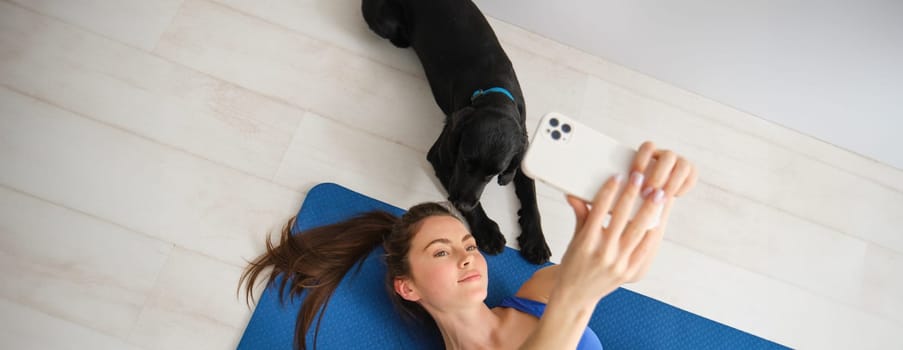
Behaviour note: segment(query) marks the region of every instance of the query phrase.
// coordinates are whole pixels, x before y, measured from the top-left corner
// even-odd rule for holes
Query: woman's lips
[[[479,274],[471,274],[473,275],[469,275],[462,279],[457,282],[461,283],[473,281],[479,280],[481,277],[481,275]]]

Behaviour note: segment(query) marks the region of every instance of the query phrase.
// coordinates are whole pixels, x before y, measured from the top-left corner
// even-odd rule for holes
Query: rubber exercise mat
[[[600,338],[605,349],[787,349],[780,345],[634,292],[621,288],[601,300],[590,322],[590,326]],[[359,271],[353,267],[343,280],[325,309],[319,331],[316,349],[441,349],[443,345],[439,333],[432,325],[414,324],[405,320],[394,310],[383,284],[385,268],[380,259],[382,248],[378,248],[361,263]],[[277,288],[271,284],[264,290],[237,349],[292,349],[297,314],[304,296],[281,303]],[[367,211],[384,210],[399,216],[403,210],[331,183],[325,183],[316,186],[309,191],[295,222],[293,232],[300,232],[314,227],[337,222]],[[527,263],[515,249],[508,248],[497,256],[486,255],[489,271],[489,291],[486,303],[491,307],[499,303],[503,297],[513,295],[518,289],[540,266]],[[314,322],[306,339],[308,349],[313,349]]]

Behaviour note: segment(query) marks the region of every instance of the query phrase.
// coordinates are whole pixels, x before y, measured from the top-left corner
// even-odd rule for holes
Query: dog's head
[[[476,206],[487,183],[495,177],[500,185],[506,185],[512,181],[519,168],[527,143],[527,136],[524,127],[518,120],[518,115],[512,116],[510,112],[495,108],[480,108],[466,107],[452,114],[440,137],[439,163],[441,169],[450,169],[448,185],[449,198],[461,211],[470,211]]]

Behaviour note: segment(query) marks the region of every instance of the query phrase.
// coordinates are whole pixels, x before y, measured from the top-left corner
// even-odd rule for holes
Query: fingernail
[[[623,176],[622,174],[618,174],[613,177],[615,182],[618,183],[622,182],[623,178]]]
[[[651,187],[648,187],[641,192],[641,196],[644,198],[648,197],[652,191],[655,189]]]
[[[664,191],[661,189],[659,189],[657,190],[656,191],[653,199],[653,203],[658,204],[660,204],[664,198]]]
[[[644,179],[644,175],[638,172],[633,172],[631,175],[631,181],[634,186],[638,187],[642,185]]]

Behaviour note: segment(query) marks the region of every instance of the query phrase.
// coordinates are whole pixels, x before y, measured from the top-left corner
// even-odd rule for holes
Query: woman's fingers
[[[570,243],[572,245],[584,245],[587,238],[587,234],[583,227],[589,212],[588,203],[576,197],[567,194],[566,198],[568,203],[574,211],[576,221],[574,233]]]
[[[644,175],[640,172],[633,172],[630,176],[628,183],[621,195],[617,200],[613,211],[611,220],[606,229],[609,234],[606,238],[608,242],[615,242],[619,239],[624,228],[630,217],[636,199],[644,182]]]
[[[684,184],[685,184],[692,172],[692,165],[686,160],[681,157],[677,157],[676,161],[672,170],[663,189],[668,196],[672,196],[676,195]]]
[[[645,141],[639,148],[635,156],[631,166],[631,172],[638,172],[641,174],[645,174],[648,166],[650,162],[655,154],[655,145],[650,141]]]
[[[631,219],[635,201],[641,190],[644,183],[651,183],[643,178],[654,156],[660,157],[662,152],[656,150],[654,144],[649,141],[645,141],[639,148],[632,164],[632,172],[629,179],[629,182],[620,197],[616,202],[611,221],[606,229],[608,233],[607,238],[608,242],[618,242],[621,238],[624,228]],[[659,160],[653,165],[652,174],[660,172],[658,169],[664,163]],[[611,247],[618,247],[618,244],[611,244]]]
[[[665,200],[665,192],[661,189],[656,189],[644,198],[644,202],[634,219],[630,221],[624,230],[620,242],[620,254],[619,258],[626,260],[631,256],[635,248],[644,237],[650,225],[656,218],[662,205]]]
[[[581,231],[596,232],[601,233],[602,227],[608,213],[616,195],[621,181],[621,175],[610,177],[597,193],[590,210],[586,218],[585,225]],[[590,241],[595,240],[590,238]]]
[[[691,166],[691,173],[681,186],[675,195],[676,196],[680,196],[686,193],[695,186],[698,179],[698,174],[697,170],[695,166]]]
[[[583,225],[589,212],[589,209],[586,202],[578,198],[571,195],[566,195],[566,199],[568,203],[574,211],[576,222],[576,228],[579,230]]]
[[[647,179],[646,186],[643,190],[642,194],[645,196],[653,190],[663,188],[671,173],[678,159],[677,154],[669,150],[657,150],[654,155],[656,160],[653,171]]]
[[[642,239],[630,256],[629,260],[626,282],[634,282],[640,279],[645,275],[656,255],[666,229],[669,215],[674,202],[674,198],[666,198],[661,216],[661,223],[656,227],[647,231]]]

